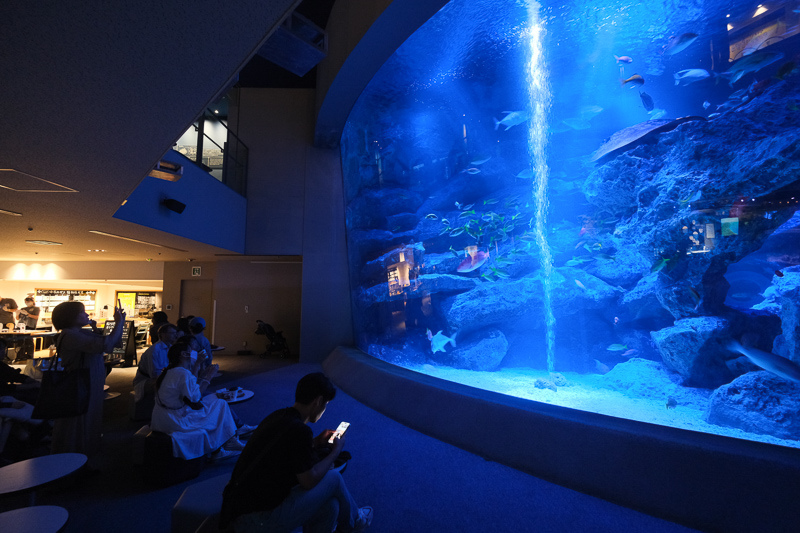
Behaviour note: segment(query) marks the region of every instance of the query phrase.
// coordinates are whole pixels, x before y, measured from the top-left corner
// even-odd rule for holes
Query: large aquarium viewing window
[[[341,140],[353,310],[358,347],[373,357],[431,376],[526,399],[628,419],[800,448],[800,214],[800,64],[800,2],[634,1],[580,1],[452,0],[403,44],[375,75],[351,112]]]

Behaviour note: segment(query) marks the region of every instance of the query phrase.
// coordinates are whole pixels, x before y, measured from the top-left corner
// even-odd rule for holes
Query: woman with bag
[[[96,469],[97,456],[99,452],[102,428],[102,413],[106,372],[104,361],[104,353],[110,353],[120,343],[126,316],[122,308],[114,308],[114,328],[109,335],[104,336],[101,330],[96,329],[94,321],[90,320],[82,302],[69,301],[60,304],[54,308],[52,315],[53,326],[61,332],[56,340],[57,354],[65,371],[69,372],[83,368],[89,371],[89,394],[88,409],[86,413],[78,416],[56,419],[53,428],[51,453],[78,452],[88,456],[88,465],[90,469]],[[91,324],[92,330],[83,328]]]

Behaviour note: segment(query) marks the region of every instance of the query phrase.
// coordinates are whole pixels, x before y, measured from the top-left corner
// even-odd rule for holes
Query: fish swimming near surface
[[[760,51],[749,55],[737,61],[725,72],[720,75],[730,78],[729,85],[732,86],[747,73],[755,72],[773,63],[781,60],[785,55],[781,52]]]
[[[662,53],[668,55],[674,55],[688,48],[698,37],[698,35],[693,33],[684,33],[680,35],[671,37],[667,45],[665,45]]]
[[[495,129],[496,131],[500,125],[505,126],[505,131],[530,119],[530,115],[525,111],[504,111],[505,115],[501,120],[494,119]]]
[[[743,354],[753,363],[761,368],[786,379],[800,383],[800,365],[784,357],[752,347],[743,346],[739,341],[733,340],[726,345],[729,350]]]
[[[481,267],[488,260],[490,256],[489,252],[478,251],[473,255],[469,256],[461,262],[457,268],[457,272],[462,273],[471,272]]]
[[[456,337],[457,333],[451,338],[444,335],[441,330],[434,335],[428,328],[427,331],[427,338],[431,343],[432,352],[435,353],[439,351],[447,353],[445,349],[446,344],[450,343],[452,347],[456,347]]]
[[[614,55],[615,61],[616,59],[617,64],[629,64],[633,62],[633,59],[629,56],[618,56]]]
[[[635,74],[630,77],[624,80],[620,80],[621,86],[629,85],[630,88],[642,86],[645,82],[644,78],[640,74]]]
[[[677,401],[673,397],[669,397],[666,403],[666,408],[669,409],[674,409],[678,405]]]
[[[674,73],[675,85],[686,85],[709,78],[710,76],[709,72],[703,69],[687,69]]]
[[[655,107],[652,97],[643,91],[639,93],[643,105],[648,112],[653,110]]]

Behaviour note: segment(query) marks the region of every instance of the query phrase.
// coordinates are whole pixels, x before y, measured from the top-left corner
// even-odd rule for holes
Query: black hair
[[[52,325],[58,330],[62,330],[73,326],[79,314],[85,311],[84,304],[78,301],[67,301],[59,304],[54,308],[51,317]]]
[[[295,395],[295,402],[305,405],[312,403],[317,397],[322,396],[326,402],[333,400],[336,394],[336,389],[330,380],[322,373],[312,373],[301,378],[297,385]]]
[[[157,335],[160,339],[161,335],[166,333],[169,329],[175,329],[177,332],[177,329],[175,325],[168,323],[164,323],[159,327],[157,331]]]
[[[161,311],[157,311],[153,313],[152,320],[153,323],[159,323],[168,322],[168,316],[165,312]]]
[[[169,348],[167,356],[169,362],[168,366],[163,369],[156,382],[156,389],[159,389],[168,370],[180,366],[181,362],[181,356],[183,352],[190,352],[191,348],[189,344],[179,340]]]

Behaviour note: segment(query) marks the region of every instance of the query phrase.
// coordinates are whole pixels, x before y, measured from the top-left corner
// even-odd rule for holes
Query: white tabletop
[[[61,507],[53,506],[33,506],[5,512],[0,514],[0,531],[7,533],[41,533],[58,532],[67,522],[69,515],[67,510]]]
[[[32,458],[5,466],[0,469],[0,494],[9,494],[33,489],[68,475],[81,468],[87,461],[86,455],[75,453],[63,453]]]

